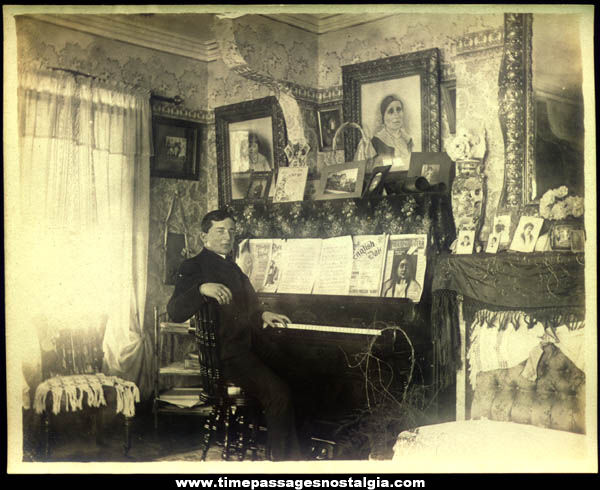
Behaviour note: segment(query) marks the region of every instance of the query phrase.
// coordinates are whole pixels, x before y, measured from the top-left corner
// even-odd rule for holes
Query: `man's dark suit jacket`
[[[248,278],[234,262],[219,255],[205,248],[198,255],[183,262],[179,268],[174,292],[167,306],[167,310],[171,319],[175,322],[184,322],[195,314],[207,299],[199,291],[200,285],[204,283],[220,283],[228,287],[232,291],[233,299],[232,304],[220,306],[220,332],[221,359],[226,359],[245,354],[249,352],[251,347],[251,332],[260,326],[262,311],[255,291]]]

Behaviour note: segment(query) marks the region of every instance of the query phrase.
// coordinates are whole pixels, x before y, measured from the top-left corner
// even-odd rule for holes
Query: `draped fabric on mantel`
[[[105,314],[109,317],[104,340],[104,372],[136,382],[143,392],[150,390],[152,340],[143,330],[146,292],[149,215],[149,159],[151,155],[151,112],[148,92],[99,81],[58,71],[20,73],[18,97],[19,127],[21,219],[22,231],[20,251],[21,277],[23,291],[21,336],[23,342],[24,374],[32,391],[39,380],[39,353],[36,349],[38,336],[41,342],[50,342],[57,328],[84,326],[98,323]]]

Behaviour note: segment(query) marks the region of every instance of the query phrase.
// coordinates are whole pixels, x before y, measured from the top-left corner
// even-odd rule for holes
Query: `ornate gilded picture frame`
[[[252,174],[258,172],[270,172],[274,176],[280,165],[284,165],[285,159],[284,149],[286,140],[285,124],[282,112],[277,100],[274,96],[215,108],[216,139],[218,174],[219,206],[228,205],[231,201],[247,199]]]
[[[420,151],[435,152],[440,151],[440,101],[439,50],[435,48],[416,52],[349,65],[342,66],[343,92],[343,107],[344,121],[358,123],[371,139],[380,131],[385,130],[383,108],[389,98],[400,99],[404,115],[404,130],[408,151]],[[352,159],[362,136],[358,130],[345,132],[345,156],[347,161]],[[405,168],[394,163],[390,172],[395,172],[408,169],[408,161],[404,161]]]

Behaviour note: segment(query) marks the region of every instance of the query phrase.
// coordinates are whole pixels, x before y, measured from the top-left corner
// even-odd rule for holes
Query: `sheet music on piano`
[[[243,241],[236,261],[242,270],[246,273],[257,292],[284,294],[300,294],[406,298],[414,302],[420,302],[425,274],[427,239],[427,234],[382,235],[348,235],[323,239],[318,238],[288,239],[252,239]]]

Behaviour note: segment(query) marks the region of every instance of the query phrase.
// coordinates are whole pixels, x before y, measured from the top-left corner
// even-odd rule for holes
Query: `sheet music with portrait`
[[[347,236],[335,237],[322,240],[320,261],[318,275],[313,290],[313,294],[333,295],[345,295],[349,294],[353,260],[352,261],[353,249],[352,236]]]
[[[414,302],[420,301],[425,277],[427,234],[407,234],[405,235],[390,235],[388,241],[381,293],[381,297],[407,298]]]
[[[283,265],[283,251],[285,240],[283,239],[271,239],[271,251],[263,283],[260,292],[275,293],[277,290],[281,277]]]
[[[252,285],[257,292],[262,292],[265,279],[270,261],[273,240],[269,239],[246,239],[241,242],[236,263],[249,278]]]
[[[358,235],[352,237],[353,246],[352,263],[352,268],[350,282],[349,295],[360,296],[379,296],[381,288],[384,261],[387,242],[387,235],[384,234],[380,235]]]
[[[311,294],[319,270],[322,240],[320,239],[288,239],[285,243],[283,251],[283,265],[282,276],[276,293]]]

